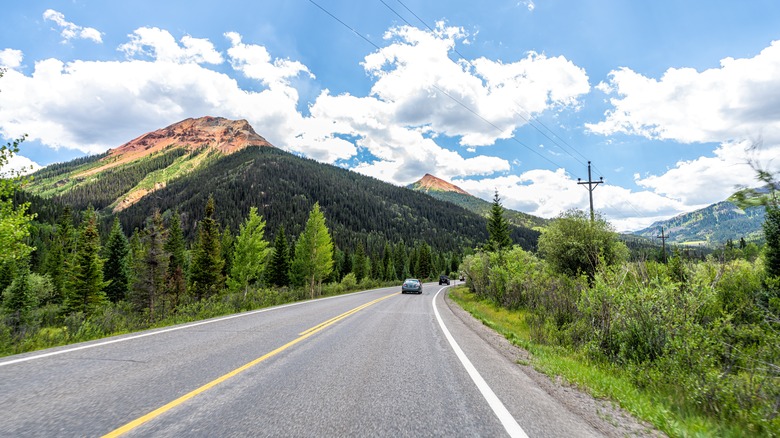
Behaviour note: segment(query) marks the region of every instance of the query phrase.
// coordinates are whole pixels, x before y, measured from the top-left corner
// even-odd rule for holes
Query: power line
[[[348,29],[353,33],[367,42],[378,50],[381,50],[379,46],[374,43],[369,39],[363,35],[359,33],[353,28],[344,22],[313,0],[309,0],[309,1],[331,17],[335,20],[340,23]]]
[[[313,4],[343,26],[378,50],[382,50],[379,46],[343,21],[319,4],[313,0],[308,0]],[[459,100],[436,85],[432,84],[434,88],[451,99],[471,113],[500,132],[504,131],[496,125],[488,120]],[[558,164],[522,142],[512,135],[511,139],[525,148],[556,167],[564,170],[566,174],[573,178],[574,176],[565,167]],[[544,133],[528,119],[515,112],[518,116],[522,117],[526,122],[577,161],[580,161],[558,143]],[[401,5],[427,27],[432,32],[436,32],[400,0],[397,0]],[[380,0],[386,7],[410,26],[409,22],[383,0]],[[474,68],[477,68],[467,59],[454,46],[453,49],[461,58]],[[559,138],[553,131],[546,127],[542,122],[538,122],[553,135]],[[605,202],[606,206],[612,208],[619,213],[619,209]],[[567,143],[567,145],[584,158],[582,155]],[[592,205],[592,195],[591,198],[591,213],[593,212]],[[618,213],[619,216],[628,217]],[[515,102],[521,109],[521,106]]]

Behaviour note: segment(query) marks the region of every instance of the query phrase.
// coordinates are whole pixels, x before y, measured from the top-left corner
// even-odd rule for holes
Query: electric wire
[[[379,46],[322,6],[313,0],[308,1],[314,5],[343,26],[378,50],[382,50]],[[468,111],[498,131],[503,133],[502,129],[482,116],[477,112],[461,101],[443,90],[433,83],[432,87],[449,98]],[[531,152],[562,170],[573,179],[574,175],[565,168],[522,142],[512,135],[511,139]],[[430,31],[434,32],[432,28],[406,6],[401,0],[397,0],[402,6],[426,26]],[[407,25],[412,26],[409,22],[383,0],[378,0],[382,3],[391,11],[405,22]],[[605,202],[605,205],[612,208],[620,216],[628,220],[628,217],[621,213],[619,209]],[[456,48],[452,49],[466,62],[473,66]],[[580,161],[570,153],[561,147],[561,149],[577,161]],[[542,134],[560,147],[560,145],[548,136],[543,133]],[[536,129],[541,133],[538,127],[531,125]],[[555,134],[545,126],[554,136]],[[530,123],[524,116],[523,119]]]

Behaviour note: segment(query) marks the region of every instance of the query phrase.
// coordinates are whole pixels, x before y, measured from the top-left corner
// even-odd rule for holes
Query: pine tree
[[[293,272],[305,281],[312,298],[319,294],[322,280],[329,275],[333,267],[333,243],[318,203],[315,203],[304,229],[299,238],[295,248],[295,258],[292,265]]]
[[[280,225],[274,243],[273,253],[268,270],[268,282],[273,285],[280,287],[289,286],[290,282],[290,275],[289,277],[290,266],[289,249],[284,227]]]
[[[359,242],[357,247],[353,256],[352,271],[355,275],[357,282],[360,283],[368,274],[366,267],[366,256],[364,247],[362,242]]]
[[[30,273],[28,264],[22,264],[12,283],[6,288],[2,295],[2,299],[3,309],[7,315],[7,321],[11,327],[17,329],[27,323],[30,314],[35,305],[29,283]]]
[[[215,208],[213,196],[210,196],[205,207],[205,215],[198,225],[198,239],[195,246],[191,269],[191,288],[197,300],[201,300],[217,294],[222,290],[224,281],[222,274],[224,260],[221,250],[221,238],[218,224],[214,218]]]
[[[431,256],[431,252],[430,248],[427,244],[423,242],[420,246],[418,252],[418,256],[416,262],[416,268],[415,270],[416,276],[422,279],[430,278],[433,268]]]
[[[63,303],[67,279],[66,274],[72,261],[72,256],[75,246],[74,228],[72,218],[72,212],[70,206],[66,205],[59,218],[56,228],[56,232],[52,239],[51,245],[47,254],[44,266],[44,270],[50,277],[55,289],[55,293],[52,302],[56,304]]]
[[[770,278],[780,278],[780,207],[771,205],[767,205],[765,219],[763,226],[766,242],[764,252],[765,255],[764,260],[765,269]]]
[[[160,211],[156,210],[146,230],[142,239],[144,250],[142,257],[136,261],[135,267],[137,275],[132,286],[131,299],[136,309],[147,311],[149,320],[154,321],[166,315],[166,276],[170,255],[164,251],[164,243],[166,239],[166,233]]]
[[[97,225],[97,215],[92,206],[85,212],[81,227],[70,280],[68,284],[64,307],[66,313],[82,312],[86,315],[89,315],[102,305],[108,301],[103,290],[106,284],[103,280],[103,262],[100,256],[100,238]]]
[[[487,227],[489,235],[489,247],[493,250],[500,250],[510,247],[512,243],[510,236],[508,223],[504,216],[504,211],[498,191],[496,191],[488,220]]]
[[[395,245],[393,257],[396,271],[396,279],[404,279],[410,277],[409,272],[407,266],[407,261],[408,263],[406,252],[405,245],[402,239],[402,241]]]
[[[171,218],[168,233],[168,238],[165,243],[164,249],[169,254],[168,267],[166,279],[167,285],[171,298],[173,308],[177,307],[181,300],[186,294],[186,277],[185,242],[178,210],[175,210]]]
[[[269,252],[268,243],[264,238],[264,234],[266,222],[257,213],[257,207],[251,207],[249,215],[245,222],[239,227],[239,234],[235,237],[233,264],[227,282],[229,288],[233,291],[243,290],[245,297],[250,285],[257,285],[263,277],[265,270]]]
[[[128,263],[129,243],[121,228],[118,218],[115,218],[104,249],[106,254],[104,268],[104,278],[108,283],[105,289],[106,294],[109,300],[113,302],[117,302],[125,298],[129,287],[129,267]]]

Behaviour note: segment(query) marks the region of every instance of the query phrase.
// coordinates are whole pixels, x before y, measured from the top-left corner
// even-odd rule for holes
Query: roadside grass
[[[301,288],[273,288],[250,289],[247,293],[241,292],[228,292],[203,300],[180,305],[175,310],[160,319],[150,321],[147,314],[134,311],[127,301],[107,304],[87,318],[81,313],[72,314],[61,320],[56,317],[62,310],[56,306],[48,306],[39,310],[38,323],[35,327],[26,327],[15,332],[0,319],[0,358],[12,355],[132,333],[145,330],[161,328],[296,302],[310,300],[308,292]],[[324,284],[320,298],[385,287],[398,286],[398,281],[378,281],[366,279],[360,283],[345,282]]]
[[[744,437],[752,434],[738,426],[720,424],[715,420],[697,413],[695,407],[687,405],[678,395],[664,389],[640,388],[633,384],[629,371],[609,364],[596,363],[581,353],[562,347],[539,344],[531,341],[530,329],[526,321],[527,312],[523,310],[509,311],[488,300],[479,298],[464,286],[450,288],[449,295],[455,302],[484,324],[502,335],[515,345],[524,349],[530,353],[530,361],[521,365],[529,365],[552,378],[558,377],[598,398],[610,400],[639,419],[646,421],[668,435],[674,437]]]

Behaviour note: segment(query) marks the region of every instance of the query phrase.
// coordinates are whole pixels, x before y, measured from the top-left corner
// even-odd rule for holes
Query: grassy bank
[[[596,397],[612,400],[634,416],[650,423],[671,437],[704,436],[734,437],[755,436],[755,432],[734,426],[721,424],[707,417],[696,413],[696,406],[690,406],[674,392],[658,388],[639,388],[633,384],[632,374],[638,369],[628,370],[605,363],[596,363],[582,353],[564,347],[544,345],[532,342],[526,310],[508,310],[486,299],[480,299],[464,285],[450,290],[450,297],[463,308],[484,324],[501,334],[514,344],[528,351],[531,356],[530,365],[551,377],[559,376],[565,381],[574,385]]]

